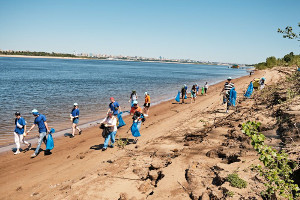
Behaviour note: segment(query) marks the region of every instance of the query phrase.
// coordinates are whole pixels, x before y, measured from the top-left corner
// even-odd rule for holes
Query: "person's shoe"
[[[31,158],[33,158],[37,156],[34,152],[31,156]]]
[[[107,148],[102,148],[102,151],[106,151]]]
[[[70,138],[74,138],[73,134],[72,136],[71,134]]]
[[[148,114],[144,114],[145,117],[148,117]]]
[[[27,150],[31,150],[31,144],[30,142],[27,148],[29,149]]]
[[[139,139],[134,139],[133,144],[136,144],[138,140]]]
[[[79,132],[79,135],[81,135],[82,131],[81,129]]]
[[[13,154],[15,155],[20,154],[20,151],[18,150]]]
[[[110,145],[110,148],[114,148],[114,145]]]
[[[44,153],[44,155],[51,155],[53,153],[49,150],[45,150]]]

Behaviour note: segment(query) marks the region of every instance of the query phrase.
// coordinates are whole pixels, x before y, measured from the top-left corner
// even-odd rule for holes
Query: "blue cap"
[[[33,115],[39,115],[39,113],[37,109],[33,109],[32,112]]]

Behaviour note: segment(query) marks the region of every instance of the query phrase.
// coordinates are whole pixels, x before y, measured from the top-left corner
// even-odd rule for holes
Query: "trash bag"
[[[126,125],[126,124],[122,118],[123,111],[122,113],[121,111],[118,115],[118,123],[119,123],[117,128],[119,128]]]
[[[140,137],[141,135],[138,128],[137,123],[138,122],[133,122],[132,126],[131,127],[131,131],[133,136],[136,137]]]
[[[237,93],[235,90],[234,86],[230,91],[229,98],[229,102],[228,102],[230,106],[235,106]]]
[[[250,98],[251,94],[252,96],[253,90],[253,84],[251,81],[246,92],[244,95],[245,97]]]
[[[201,95],[202,93],[202,96],[205,92],[204,87],[202,87]]]
[[[105,138],[110,134],[110,131],[108,127],[105,127],[102,132],[102,137]]]
[[[184,99],[187,99],[187,95],[186,93]]]
[[[47,150],[52,150],[54,147],[54,141],[52,135],[52,133],[56,132],[55,131],[53,128],[54,132],[52,132],[50,131],[47,138],[46,149]]]
[[[180,91],[178,91],[178,93],[175,99],[177,101],[175,102],[180,102]]]

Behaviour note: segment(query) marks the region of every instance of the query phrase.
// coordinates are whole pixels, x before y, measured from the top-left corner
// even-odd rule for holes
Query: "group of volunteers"
[[[226,104],[227,102],[226,112],[227,114],[230,106],[235,106],[235,104],[237,96],[237,92],[235,91],[235,87],[231,77],[227,77],[227,82],[225,82],[224,87],[221,92],[222,95],[223,93],[223,104]],[[251,81],[244,95],[246,98],[250,98],[253,92],[253,90],[257,90],[260,89],[260,90],[264,89],[265,85],[266,78],[262,77],[263,78],[256,78]]]
[[[188,88],[186,84],[184,84],[181,89],[181,91],[178,91],[178,94],[176,98],[174,99],[178,102],[180,102],[180,93],[181,95],[182,103],[185,103],[184,100],[187,99],[187,90]],[[200,88],[198,84],[197,83],[193,85],[192,86],[190,91],[191,97],[191,103],[195,103],[196,99],[196,98],[199,94],[199,90]],[[202,88],[201,95],[207,95],[208,87],[208,82],[206,82]]]
[[[235,91],[235,87],[231,77],[228,77],[220,93],[223,97],[223,104],[226,104],[226,113],[228,113],[230,106],[235,106],[235,104],[237,96],[237,92]],[[252,95],[253,89],[256,90],[260,89],[261,90],[265,87],[265,83],[266,79],[264,77],[262,78],[256,78],[251,81],[246,92],[244,96],[248,98]],[[178,91],[178,93],[175,99],[178,102],[180,102],[180,97],[181,95],[182,102],[183,104],[186,98],[187,100],[187,89],[188,89],[186,84],[184,84],[181,89],[181,91]],[[199,93],[199,87],[197,83],[192,86],[190,93],[191,95],[191,103],[195,102],[195,100]],[[208,87],[208,83],[207,81],[203,87],[202,86],[202,90],[201,94],[207,94]]]
[[[251,81],[253,84],[253,88],[256,90],[260,89],[261,91],[265,86],[265,80],[266,80],[263,76],[261,79],[257,78],[255,78]]]
[[[27,132],[26,129],[26,120],[21,116],[20,112],[16,112],[15,126],[14,135],[16,147],[15,155],[20,153],[20,149],[21,143],[27,145],[27,149],[31,150],[31,143],[25,142],[25,137],[37,124],[39,131],[38,143],[34,153],[30,156],[33,158],[39,154],[41,145],[43,142],[47,145],[47,135],[50,131],[46,120],[46,116],[41,114],[36,109],[32,109],[32,113],[35,118],[33,124]],[[122,118],[121,108],[118,102],[112,97],[110,99],[109,108],[107,112],[107,116],[101,121],[101,127],[103,131],[102,135],[105,139],[102,151],[104,151],[109,147],[113,148],[118,128],[124,126],[125,124]],[[144,94],[144,108],[142,109],[138,104],[138,96],[136,91],[132,91],[129,101],[130,105],[130,110],[129,112],[133,120],[130,129],[134,138],[133,143],[137,143],[139,137],[141,136],[139,131],[142,123],[149,114],[150,102],[150,96],[147,91]],[[223,104],[227,103],[226,110],[226,114],[231,106],[235,106],[235,103],[237,94],[231,77],[228,77],[220,94],[223,95]],[[72,122],[72,133],[71,138],[75,136],[76,129],[81,136],[82,131],[78,126],[80,113],[77,103],[74,103],[73,108],[70,114],[70,118]],[[258,79],[254,78],[250,83],[244,96],[248,98],[252,95],[253,90],[263,89],[265,85],[265,78]],[[187,85],[185,83],[179,92],[175,100],[180,103],[180,95],[183,103],[187,96]],[[192,86],[190,91],[191,95],[191,103],[195,103],[197,95],[199,95],[199,86],[197,83]],[[206,96],[208,89],[208,82],[206,82],[202,88],[201,94]],[[46,149],[45,154],[51,154],[50,149]]]
[[[31,159],[35,157],[39,154],[41,145],[44,142],[47,146],[47,132],[48,134],[48,139],[51,134],[52,128],[50,132],[50,130],[47,123],[46,116],[39,113],[38,109],[33,109],[31,113],[35,116],[34,122],[30,129],[26,131],[27,125],[25,119],[22,117],[20,112],[16,112],[14,136],[16,147],[15,156],[21,152],[20,150],[21,144],[27,144],[27,150],[31,150],[31,144],[24,139],[37,124],[39,130],[38,143],[34,153],[31,155]],[[106,130],[106,134],[104,136],[105,139],[102,151],[106,150],[110,140],[110,147],[113,148],[114,147],[115,139],[117,133],[118,127],[125,125],[125,124],[121,116],[122,115],[121,108],[118,102],[111,96],[108,112],[107,110],[107,115],[101,122],[102,127]],[[135,138],[133,143],[137,142],[140,135],[139,131],[142,123],[145,119],[145,117],[148,117],[150,105],[150,95],[145,91],[145,97],[144,110],[138,104],[138,96],[135,90],[131,92],[129,103],[130,101],[130,115],[132,115],[133,123],[131,127],[132,134]],[[69,138],[73,138],[77,129],[81,136],[82,130],[78,127],[80,111],[79,112],[78,103],[74,103],[70,114],[70,118],[72,123],[72,134]],[[51,154],[50,149],[46,149],[44,154]],[[121,126],[121,120],[124,123]]]
[[[117,103],[113,97],[111,97],[110,100],[109,108],[107,112],[107,117],[105,117],[102,121],[100,126],[103,130],[102,136],[105,138],[104,143],[102,150],[103,151],[107,150],[108,146],[111,147],[109,148],[114,148],[115,139],[117,132],[118,128],[126,124],[121,125],[120,121],[123,120],[121,114],[122,116],[121,108],[118,102]],[[139,137],[141,136],[139,132],[142,122],[145,121],[145,117],[148,117],[150,105],[150,96],[147,91],[144,94],[145,98],[144,109],[141,108],[138,104],[138,96],[136,92],[137,91],[132,91],[129,101],[130,105],[131,108],[129,112],[132,117],[133,121],[133,122],[130,129],[131,129],[132,134],[135,138],[133,142],[133,143],[137,143]],[[110,144],[109,146],[109,142],[110,140]]]
[[[27,145],[27,149],[30,150],[31,148],[31,143],[29,143],[25,140],[25,136],[27,136],[32,129],[37,125],[39,130],[39,132],[38,143],[34,153],[31,156],[32,158],[37,156],[39,152],[42,143],[44,142],[45,144],[47,143],[47,139],[46,134],[50,132],[50,130],[47,123],[45,115],[40,114],[37,109],[33,109],[32,112],[33,116],[35,117],[34,122],[30,129],[26,132],[26,123],[25,119],[21,116],[20,112],[16,112],[15,115],[16,116],[15,123],[16,126],[14,131],[14,135],[16,146],[16,150],[14,154],[16,155],[20,153],[20,147],[21,143],[25,144]],[[50,150],[46,150],[44,154],[51,154]]]

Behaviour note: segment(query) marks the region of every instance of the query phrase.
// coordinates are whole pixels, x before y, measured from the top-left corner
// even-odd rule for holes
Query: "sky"
[[[283,39],[281,34],[277,33],[277,28],[284,28],[289,25],[295,27],[298,33],[300,29],[296,26],[300,20],[300,0],[294,0],[150,0],[84,0],[0,0],[0,50],[21,50],[72,53],[90,53],[114,55],[121,55],[151,57],[157,58],[160,56],[173,59],[190,59],[203,61],[253,64],[264,61],[269,56],[282,57],[289,52],[300,53],[300,41]]]

